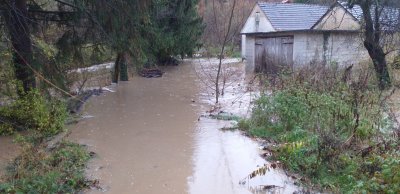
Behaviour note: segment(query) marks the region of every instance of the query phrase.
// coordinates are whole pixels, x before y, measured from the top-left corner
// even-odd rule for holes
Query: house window
[[[256,30],[257,32],[259,28],[260,18],[260,12],[256,12],[255,19]]]

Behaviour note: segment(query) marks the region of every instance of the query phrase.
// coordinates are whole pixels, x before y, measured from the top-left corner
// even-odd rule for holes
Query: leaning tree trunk
[[[378,82],[379,86],[380,89],[383,90],[391,86],[391,81],[388,69],[387,61],[386,60],[385,55],[382,48],[378,47],[378,48],[375,47],[370,45],[367,42],[363,44],[365,44],[371,58],[372,59]]]
[[[23,88],[25,92],[26,92],[36,87],[36,83],[32,63],[32,49],[31,42],[30,33],[28,25],[28,19],[27,0],[12,0],[7,2],[7,9],[4,13],[6,24],[11,40],[13,48],[13,58],[15,73],[16,78],[22,82]]]
[[[364,14],[363,15],[365,22],[364,36],[365,35],[364,45],[368,52],[371,59],[372,59],[377,78],[379,86],[381,90],[385,89],[391,86],[391,81],[389,73],[386,59],[386,55],[381,44],[381,37],[382,33],[381,29],[380,20],[379,22],[380,14],[379,7],[376,5],[371,11],[371,6],[372,2],[368,1],[364,1],[362,2],[358,2]],[[372,14],[375,14],[373,19]]]

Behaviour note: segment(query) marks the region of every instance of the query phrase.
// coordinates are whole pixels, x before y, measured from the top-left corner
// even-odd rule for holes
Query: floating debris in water
[[[223,112],[225,111],[221,111],[216,114],[211,113],[207,115],[202,115],[202,117],[214,119],[219,120],[232,121],[236,121],[240,120],[240,117],[231,113]]]
[[[94,95],[99,96],[103,91],[103,89],[102,88],[96,89],[98,88],[84,91],[80,94],[72,98],[69,99],[67,103],[67,109],[70,113],[75,114],[80,112],[84,104],[90,97]]]
[[[115,93],[115,91],[107,87],[103,87],[102,90],[105,91],[113,93]]]
[[[156,69],[151,69],[145,68],[141,70],[140,69],[139,75],[146,78],[157,78],[162,77],[162,76],[164,72],[160,71],[162,70]]]
[[[94,118],[94,116],[90,115],[82,115],[81,118],[83,119]]]

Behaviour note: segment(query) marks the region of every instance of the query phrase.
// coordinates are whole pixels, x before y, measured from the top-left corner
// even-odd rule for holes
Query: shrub
[[[378,89],[369,78],[369,71],[351,72],[351,68],[341,70],[334,68],[329,68],[317,65],[311,68],[305,67],[294,72],[279,75],[273,78],[269,89],[273,91],[270,95],[264,94],[256,101],[251,118],[247,122],[242,121],[251,135],[274,139],[278,144],[273,158],[280,161],[290,170],[307,176],[316,184],[324,188],[328,188],[335,192],[352,192],[364,190],[368,193],[384,192],[395,193],[400,191],[395,185],[400,185],[398,169],[400,161],[398,152],[394,152],[396,145],[379,151],[378,145],[386,145],[387,141],[391,139],[389,135],[383,133],[381,129],[389,129],[394,126],[384,118],[382,106],[382,96]],[[372,169],[368,172],[363,172],[362,169]]]
[[[400,153],[397,147],[392,150],[388,150],[384,148],[385,153],[380,154],[374,153],[367,157],[366,157],[361,166],[362,167],[357,174],[360,180],[358,181],[354,191],[358,191],[374,193],[391,193],[395,194],[400,192]],[[365,174],[366,176],[360,176],[360,170],[362,173],[361,175]]]
[[[41,135],[48,136],[54,135],[60,132],[63,128],[65,120],[67,116],[66,108],[64,104],[60,101],[55,99],[47,100],[36,90],[34,90],[22,96],[9,105],[8,106],[0,107],[0,117],[2,121],[0,124],[0,134],[9,134],[17,130],[32,130],[41,134]]]

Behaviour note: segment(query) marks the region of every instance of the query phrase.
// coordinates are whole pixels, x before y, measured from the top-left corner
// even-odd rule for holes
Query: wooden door
[[[291,69],[293,66],[293,36],[288,36],[286,37],[277,37],[257,39],[256,42],[256,51],[255,55],[256,59],[255,61],[256,71],[274,75],[277,75],[281,71],[285,69]]]
[[[265,46],[264,48],[263,41],[261,40],[256,40],[255,45],[255,62],[254,60],[255,66],[255,72],[259,73],[260,72],[264,72],[263,68],[264,66],[262,65],[264,61],[265,56],[263,56],[266,51],[265,50]]]

